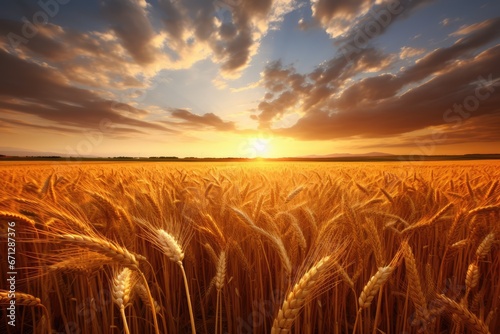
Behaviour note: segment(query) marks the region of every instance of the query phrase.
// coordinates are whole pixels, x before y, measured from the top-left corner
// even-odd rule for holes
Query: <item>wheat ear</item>
[[[22,215],[20,215],[16,213],[0,211],[0,218],[2,218],[8,221],[22,222],[29,226],[35,226],[35,222],[32,220]]]
[[[296,283],[292,290],[288,295],[274,320],[271,332],[272,334],[285,333],[289,332],[299,312],[304,305],[307,297],[309,296],[319,280],[327,269],[330,262],[331,256],[325,256],[320,260],[302,276],[298,283]]]
[[[98,237],[92,237],[83,235],[69,234],[58,235],[59,239],[70,242],[74,243],[80,247],[85,248],[90,250],[107,256],[115,260],[125,266],[135,270],[138,269],[139,264],[137,260],[135,255],[128,251],[127,249],[112,242]]]
[[[218,259],[217,268],[216,278],[215,282],[216,290],[221,291],[224,285],[225,278],[226,274],[227,264],[226,252],[222,251]]]
[[[495,237],[494,233],[489,233],[483,240],[478,247],[476,251],[477,261],[482,260],[490,251],[492,246],[495,239]]]
[[[409,244],[405,241],[402,246],[405,260],[407,276],[409,292],[410,297],[414,304],[416,309],[416,316],[417,314],[416,322],[420,320],[427,324],[430,320],[430,316],[427,307],[427,302],[421,286],[420,276],[419,276],[417,267],[414,255]]]
[[[375,275],[372,276],[368,283],[364,287],[358,300],[360,310],[370,306],[370,305],[376,294],[385,283],[395,268],[390,266],[386,266],[384,267],[380,267]]]
[[[157,237],[158,243],[161,249],[168,258],[175,263],[178,264],[181,270],[183,277],[187,299],[190,317],[192,332],[194,334],[196,333],[196,329],[194,319],[190,295],[189,287],[187,279],[182,261],[184,258],[184,252],[179,242],[177,242],[176,238],[164,230],[160,229],[157,232]]]
[[[498,184],[498,180],[495,180],[491,185],[486,194],[484,198],[487,199],[491,197],[492,197],[495,192],[495,188],[496,189]]]
[[[470,290],[474,288],[478,285],[480,276],[479,269],[479,268],[475,263],[471,263],[468,268],[465,281],[467,290]]]
[[[125,313],[125,309],[129,303],[133,284],[132,283],[132,272],[129,268],[125,267],[119,272],[115,276],[113,280],[112,292],[113,298],[114,303],[118,305],[124,326],[124,330],[126,334],[130,333]]]
[[[139,297],[145,305],[155,311],[156,315],[160,313],[162,308],[161,307],[156,300],[152,299],[150,300],[148,294],[147,290],[144,285],[144,284],[140,283],[136,283],[134,286],[134,290],[139,296]],[[153,301],[153,304],[151,304],[151,300]]]
[[[74,255],[64,260],[53,263],[46,268],[50,272],[54,271],[68,273],[79,273],[81,274],[88,273],[92,270],[104,264],[107,264],[111,262],[111,259],[107,256],[94,252],[85,250],[84,253]]]
[[[291,192],[289,193],[285,200],[285,203],[288,203],[294,199],[304,188],[304,186],[299,186]]]
[[[476,333],[490,334],[488,326],[475,315],[468,310],[468,309],[456,302],[441,294],[437,295],[437,299],[441,302],[454,314],[460,317],[468,325],[473,328]]]
[[[492,212],[500,211],[500,206],[498,205],[490,205],[488,206],[478,207],[469,211],[468,210],[468,215],[471,216],[481,214],[486,214]]]
[[[450,208],[453,206],[453,203],[449,203],[445,206],[438,212],[433,216],[430,219],[421,221],[404,229],[402,232],[405,233],[412,231],[414,231],[417,229],[431,226],[439,220],[448,210]]]
[[[158,232],[158,241],[160,242],[161,248],[164,253],[169,259],[175,263],[181,263],[184,257],[184,253],[181,246],[173,236],[164,230],[160,229]]]
[[[217,270],[215,278],[215,285],[217,290],[216,309],[215,329],[215,333],[218,333],[219,317],[219,309],[221,312],[221,326],[220,330],[222,334],[222,306],[220,302],[220,296],[224,285],[226,273],[227,265],[226,251],[222,251],[218,259],[217,266]]]
[[[10,291],[4,290],[0,290],[0,304],[10,304],[11,299],[14,299],[17,305],[30,306],[43,306],[40,299],[32,295],[20,292],[15,292],[14,297],[10,299]]]

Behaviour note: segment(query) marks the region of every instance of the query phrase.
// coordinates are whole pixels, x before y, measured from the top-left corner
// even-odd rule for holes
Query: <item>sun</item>
[[[259,138],[251,138],[249,141],[250,146],[251,150],[249,151],[253,151],[253,155],[256,157],[265,157],[268,155],[270,147],[270,141],[269,139]]]

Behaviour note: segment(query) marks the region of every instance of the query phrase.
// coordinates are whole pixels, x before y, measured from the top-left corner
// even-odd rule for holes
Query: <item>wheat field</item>
[[[1,247],[0,333],[366,333],[498,333],[500,296],[500,185],[500,161],[475,161],[471,162],[381,163],[307,163],[303,162],[203,163],[87,163],[58,165],[49,163],[0,163],[0,229]],[[16,245],[16,327],[8,326],[7,226],[15,221]]]

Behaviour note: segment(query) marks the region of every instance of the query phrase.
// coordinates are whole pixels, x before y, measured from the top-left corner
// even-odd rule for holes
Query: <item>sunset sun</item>
[[[0,0],[0,312],[0,334],[68,332],[159,333],[353,333],[500,333],[500,260],[500,0]]]
[[[260,138],[257,138],[252,140],[252,146],[258,153],[263,154],[268,153],[269,149],[269,140],[264,139]]]
[[[271,138],[255,137],[248,138],[240,144],[238,152],[240,157],[251,158],[265,158],[269,157],[270,153],[271,145]]]

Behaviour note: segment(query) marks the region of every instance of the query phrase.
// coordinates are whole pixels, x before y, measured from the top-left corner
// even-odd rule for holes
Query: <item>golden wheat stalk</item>
[[[244,221],[248,223],[251,228],[258,233],[268,239],[273,247],[277,252],[282,262],[282,264],[286,272],[287,276],[290,276],[292,271],[292,264],[285,247],[281,238],[263,229],[255,224],[247,214],[236,208],[232,208],[235,213]]]
[[[479,268],[475,263],[471,263],[468,268],[466,275],[466,281],[465,279],[467,289],[470,290],[474,288],[478,285],[480,276],[479,269]]]
[[[290,212],[282,211],[283,212],[279,212],[275,215],[274,220],[277,220],[278,217],[280,217],[284,216],[289,218],[291,232],[294,234],[298,241],[300,246],[303,250],[305,250],[307,246],[307,242],[303,232],[300,226],[296,217],[292,214]]]
[[[125,267],[120,271],[116,273],[113,279],[112,290],[113,299],[114,303],[118,305],[119,308],[126,308],[130,301],[130,298],[133,286],[132,282],[133,278],[133,272],[129,268]]]
[[[134,290],[145,305],[151,309],[157,314],[161,313],[162,308],[158,302],[154,299],[152,298],[150,299],[148,295],[147,289],[145,288],[144,284],[140,283],[136,283],[134,286]],[[153,304],[150,304],[152,300]]]
[[[475,315],[468,310],[468,309],[456,302],[441,294],[436,297],[450,312],[458,316],[467,324],[473,329],[475,333],[490,334],[490,332],[487,325]]]
[[[116,273],[113,279],[112,289],[112,293],[114,304],[118,305],[124,326],[124,330],[126,334],[130,333],[124,309],[129,305],[130,301],[131,292],[133,287],[132,277],[133,273],[129,268],[125,267],[121,271]]]
[[[53,263],[47,267],[48,272],[53,271],[69,273],[87,273],[94,269],[95,269],[104,264],[107,264],[113,261],[110,257],[94,252],[85,250],[84,253],[71,256],[64,260]]]
[[[216,309],[215,329],[215,333],[218,333],[219,323],[219,312],[220,314],[220,325],[221,323],[220,330],[222,334],[222,306],[220,302],[221,296],[221,292],[224,286],[227,266],[226,252],[222,251],[217,261],[217,269],[215,279],[215,285],[217,290]]]
[[[425,324],[429,323],[430,320],[425,295],[422,289],[421,282],[417,267],[415,258],[411,248],[409,244],[405,241],[402,245],[403,252],[405,260],[408,284],[409,294],[411,299],[415,306],[416,310],[417,321],[420,321]]]
[[[492,246],[495,239],[495,234],[493,233],[489,233],[483,240],[478,247],[476,251],[476,254],[478,261],[482,260],[490,251]]]
[[[453,203],[449,203],[445,206],[433,216],[429,219],[425,220],[423,220],[414,224],[409,227],[405,228],[402,232],[402,233],[406,233],[411,231],[415,231],[415,230],[420,228],[433,226],[448,210],[450,208],[453,206]]]
[[[485,214],[492,212],[500,211],[500,205],[490,205],[488,206],[478,207],[467,212],[469,217],[474,215]]]
[[[181,263],[184,258],[184,253],[179,243],[174,236],[164,230],[160,229],[158,231],[157,237],[162,250],[169,259],[175,263]]]
[[[380,289],[385,283],[388,279],[395,268],[390,266],[386,266],[384,267],[380,267],[375,275],[372,276],[369,281],[364,287],[358,299],[359,310],[369,307],[375,296]]]
[[[184,258],[184,252],[182,247],[175,237],[166,231],[162,229],[158,229],[156,234],[157,238],[157,244],[161,249],[166,256],[173,262],[177,264],[180,268],[182,273],[186,292],[191,324],[192,333],[195,334],[196,330],[190,294],[189,287],[186,275],[182,261]]]
[[[393,198],[385,189],[381,188],[380,189],[380,190],[382,193],[393,206],[395,203]]]
[[[138,269],[138,262],[135,255],[130,252],[125,248],[112,242],[99,237],[71,234],[64,234],[56,236],[61,240],[75,244],[79,247],[88,249],[95,252],[105,255],[121,264],[134,270]]]
[[[42,306],[41,300],[38,298],[32,295],[25,293],[20,292],[16,292],[15,291],[13,300],[14,299],[16,303],[16,305],[31,306]],[[5,305],[9,305],[11,300],[10,295],[11,295],[10,291],[4,290],[0,290],[0,304]]]
[[[299,186],[291,192],[289,193],[285,200],[285,203],[288,203],[294,199],[304,188],[304,186]]]
[[[304,305],[308,296],[312,293],[313,289],[317,288],[317,283],[325,272],[330,262],[331,256],[325,256],[303,275],[299,281],[289,293],[282,305],[273,323],[273,326],[271,330],[271,334],[285,333],[289,332],[293,324],[301,309]]]
[[[221,291],[224,286],[226,273],[227,265],[226,251],[222,251],[218,259],[217,267],[215,284],[217,291]]]
[[[354,283],[348,274],[340,264],[338,261],[334,261],[334,266],[336,270],[337,270],[344,281],[348,284],[351,289],[354,289]]]
[[[28,225],[28,226],[32,226],[34,227],[36,223],[32,220],[22,215],[15,213],[10,212],[0,211],[0,218],[9,222],[14,222],[19,223],[17,222],[22,222]]]
[[[493,196],[498,185],[498,180],[495,180],[491,185],[487,192],[486,193],[484,198],[487,199]]]

